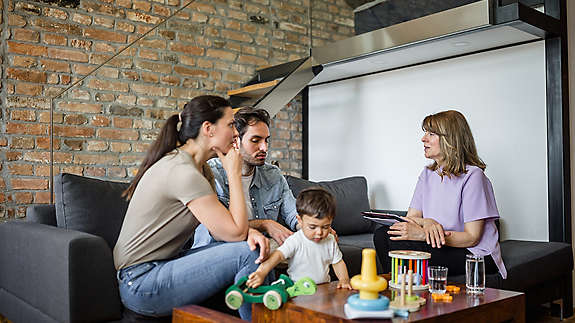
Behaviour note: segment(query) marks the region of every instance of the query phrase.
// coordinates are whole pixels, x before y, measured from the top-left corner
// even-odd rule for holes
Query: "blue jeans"
[[[124,305],[129,309],[139,314],[158,317],[170,315],[174,307],[200,303],[243,277],[248,275],[256,270],[258,266],[255,261],[259,256],[259,250],[251,251],[245,241],[230,243],[215,243],[205,247],[188,250],[175,259],[159,261],[152,261],[127,267],[118,271],[117,275],[119,284],[120,296]],[[244,303],[239,310],[242,319],[251,320],[251,304]]]

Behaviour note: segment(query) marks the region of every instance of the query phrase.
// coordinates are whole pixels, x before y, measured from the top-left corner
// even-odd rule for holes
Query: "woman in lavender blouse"
[[[375,232],[374,241],[378,255],[386,271],[391,268],[388,250],[413,250],[426,251],[432,254],[430,264],[448,266],[450,275],[460,275],[465,273],[465,255],[469,253],[485,256],[486,272],[491,273],[499,272],[504,279],[507,274],[502,260],[498,237],[498,232],[495,222],[499,216],[491,183],[484,173],[486,165],[478,156],[472,133],[465,118],[460,112],[450,110],[427,116],[423,121],[422,128],[425,132],[422,138],[425,157],[435,161],[430,165],[425,167],[419,176],[415,191],[406,216],[407,222],[400,222],[389,227],[383,226]]]

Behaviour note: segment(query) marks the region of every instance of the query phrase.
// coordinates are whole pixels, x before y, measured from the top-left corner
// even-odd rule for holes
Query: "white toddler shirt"
[[[304,277],[309,277],[317,284],[325,283],[330,281],[329,270],[329,265],[337,263],[342,260],[342,254],[333,235],[331,233],[324,239],[319,242],[315,242],[306,238],[301,229],[296,232],[296,233],[287,238],[284,242],[278,249],[288,261],[288,268],[287,272],[289,276],[294,282]]]

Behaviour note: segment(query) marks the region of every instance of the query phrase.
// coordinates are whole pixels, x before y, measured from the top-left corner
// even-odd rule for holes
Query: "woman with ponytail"
[[[119,237],[114,249],[114,258],[122,302],[127,308],[137,313],[150,316],[169,316],[174,307],[199,303],[241,278],[256,270],[259,262],[267,255],[267,240],[256,230],[249,230],[241,180],[241,170],[242,160],[238,150],[237,141],[238,134],[234,127],[233,113],[228,100],[215,96],[198,96],[186,104],[182,112],[171,116],[164,125],[141,165],[136,176],[124,195],[130,201]],[[229,178],[230,192],[229,211],[218,201],[214,188],[213,177],[205,161],[218,155]],[[183,251],[183,246],[200,223],[204,224],[216,239],[230,243],[213,244],[208,247]],[[243,319],[250,319],[252,314],[248,305],[239,309]],[[260,253],[254,250],[260,245]]]

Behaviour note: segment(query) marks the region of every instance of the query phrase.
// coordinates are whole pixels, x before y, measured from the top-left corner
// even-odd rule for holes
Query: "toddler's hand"
[[[247,280],[246,285],[247,286],[251,288],[256,288],[260,286],[263,282],[264,278],[262,274],[256,271],[249,275]]]
[[[337,287],[338,289],[341,288],[346,288],[350,290],[352,290],[353,289],[349,282],[350,281],[344,281],[340,280],[338,283]]]

